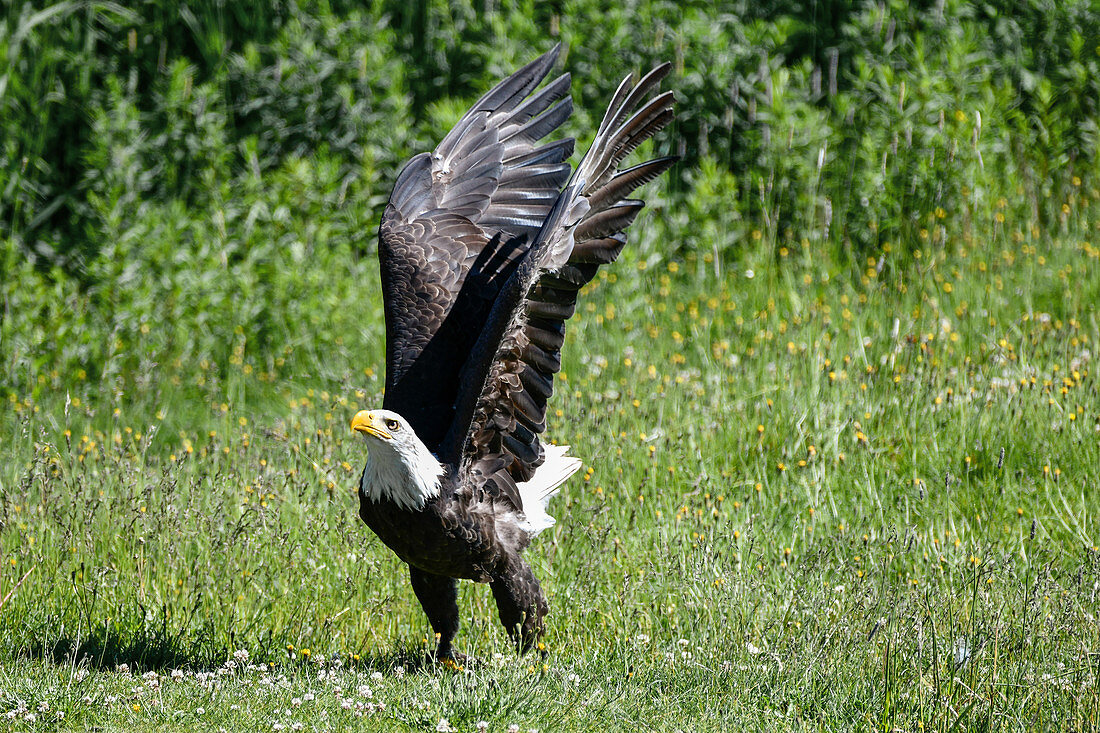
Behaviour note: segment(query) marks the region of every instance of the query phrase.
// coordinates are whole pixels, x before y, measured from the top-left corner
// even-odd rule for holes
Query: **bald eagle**
[[[529,649],[543,633],[547,604],[535,575],[520,555],[535,535],[555,523],[546,510],[547,502],[581,465],[565,448],[540,441],[559,363],[566,320],[573,314],[579,289],[619,255],[626,242],[624,232],[645,203],[628,195],[669,168],[677,157],[661,157],[620,171],[619,162],[672,119],[672,92],[649,97],[670,69],[663,63],[633,85],[629,77],[618,87],[590,147],[571,176],[572,138],[538,144],[570,116],[569,74],[563,74],[532,95],[557,60],[560,45],[503,80],[477,101],[432,152],[413,157],[400,173],[379,225],[379,257],[387,336],[387,368],[383,407],[356,413],[350,426],[366,438],[368,457],[359,484],[360,518],[408,565],[412,587],[438,637],[436,656],[442,661],[459,659],[452,645],[459,626],[457,578],[489,583],[504,627],[521,652]]]

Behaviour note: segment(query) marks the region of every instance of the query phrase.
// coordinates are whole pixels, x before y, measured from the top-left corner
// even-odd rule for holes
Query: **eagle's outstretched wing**
[[[387,332],[387,367],[384,406],[405,416],[423,442],[434,451],[451,423],[463,365],[502,286],[534,239],[570,174],[571,137],[538,147],[538,141],[560,126],[570,115],[569,74],[563,74],[532,96],[528,96],[548,74],[558,56],[560,45],[506,78],[475,103],[432,153],[414,156],[401,172],[383,215],[379,231],[379,254]]]
[[[475,475],[478,483],[494,482],[498,493],[516,497],[516,483],[530,481],[545,455],[539,435],[545,428],[546,404],[553,391],[553,376],[559,369],[565,322],[573,313],[579,289],[594,277],[600,265],[615,261],[627,241],[624,232],[644,205],[644,201],[628,198],[637,187],[655,178],[677,160],[676,156],[658,158],[624,170],[617,168],[622,159],[673,119],[671,91],[646,100],[670,69],[667,63],[653,70],[634,86],[625,78],[614,96],[593,143],[532,244],[498,298],[464,371],[453,427],[441,446],[440,459],[453,464],[460,459],[462,470]]]

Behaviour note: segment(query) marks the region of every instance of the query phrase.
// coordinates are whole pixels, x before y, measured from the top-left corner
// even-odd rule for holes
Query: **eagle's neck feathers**
[[[409,440],[389,445],[370,445],[368,459],[361,478],[360,491],[365,497],[374,501],[387,500],[407,510],[419,510],[429,499],[439,496],[445,469],[423,442],[414,436],[406,436]]]

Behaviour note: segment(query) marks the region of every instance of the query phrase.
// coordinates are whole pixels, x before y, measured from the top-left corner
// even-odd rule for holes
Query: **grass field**
[[[267,12],[219,0],[9,3],[0,10],[0,451],[0,730],[614,731],[823,730],[849,731],[1096,730],[1100,727],[1100,382],[1095,362],[1100,338],[1100,5],[1076,0],[802,3],[768,0],[501,3],[478,0],[280,0]],[[585,144],[622,75],[670,60],[677,119],[637,155],[683,154],[682,162],[641,192],[648,203],[621,258],[586,289],[568,333],[545,438],[570,445],[585,465],[549,507],[558,520],[527,552],[551,604],[544,653],[518,657],[506,640],[488,587],[462,584],[460,649],[481,660],[460,671],[422,663],[434,640],[400,563],[358,519],[355,490],[367,451],[348,426],[356,411],[382,402],[384,333],[373,233],[402,160],[431,147],[490,84],[559,40],[576,110],[562,132]]]
[[[528,553],[552,604],[546,656],[516,657],[498,624],[488,587],[463,584],[461,647],[483,662],[461,672],[419,665],[431,634],[396,558],[357,520],[354,489],[366,452],[346,427],[354,411],[380,403],[384,334],[373,262],[348,263],[362,275],[358,333],[289,359],[277,380],[246,365],[209,366],[208,402],[175,396],[173,366],[153,367],[148,380],[161,386],[128,397],[91,383],[82,391],[11,397],[0,438],[0,720],[12,729],[443,730],[580,730],[861,729],[866,730],[1095,729],[1100,719],[1098,476],[1100,472],[1100,396],[1092,358],[1099,338],[1096,248],[1088,242],[1096,195],[1084,193],[1058,224],[1015,226],[993,214],[970,233],[945,232],[845,268],[807,241],[792,250],[758,236],[736,264],[718,264],[700,247],[671,259],[660,206],[638,221],[639,241],[587,291],[570,329],[547,436],[572,445],[585,464],[550,507],[559,522]]]

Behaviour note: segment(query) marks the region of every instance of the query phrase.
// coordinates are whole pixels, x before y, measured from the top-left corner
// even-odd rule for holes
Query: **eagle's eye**
[[[397,420],[393,419],[386,419],[384,422],[385,426],[391,431],[395,432],[400,429],[400,424]]]

